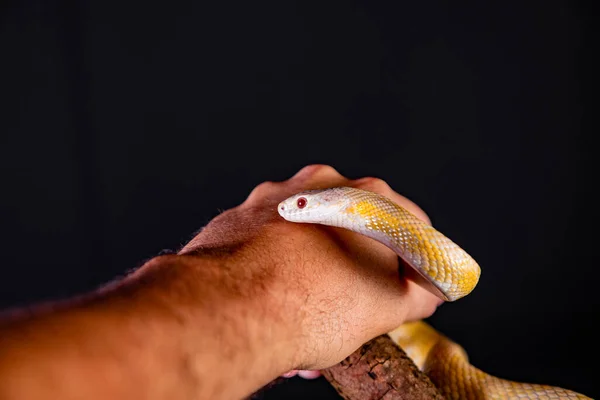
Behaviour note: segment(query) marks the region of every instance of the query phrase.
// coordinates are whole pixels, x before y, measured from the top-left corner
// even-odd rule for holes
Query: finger
[[[297,374],[298,374],[299,377],[310,380],[315,379],[321,376],[322,375],[320,371],[318,370],[299,370]]]
[[[296,376],[309,380],[318,378],[322,375],[320,371],[318,370],[291,370],[281,375],[281,377],[286,378],[290,378]]]
[[[332,167],[328,165],[316,164],[304,167],[288,180],[281,182],[266,181],[256,186],[251,192],[243,204],[253,204],[264,199],[268,199],[273,202],[278,202],[294,194],[304,190],[325,188],[348,185],[349,180],[343,176]]]
[[[408,321],[414,321],[430,317],[435,311],[444,301],[436,294],[436,290],[431,283],[424,278],[414,269],[405,262],[400,259],[400,266],[399,271],[402,278],[404,278],[404,290],[403,301],[405,304],[407,312],[404,318]]]
[[[328,165],[318,164],[305,166],[291,178],[284,183],[302,190],[311,189],[318,189],[348,185],[349,180],[338,172],[336,169]]]
[[[268,199],[274,202],[279,201],[287,196],[289,194],[285,192],[285,188],[280,182],[266,181],[256,186],[251,192],[248,196],[244,203],[247,204],[252,204],[263,200]]]
[[[286,378],[290,378],[297,375],[298,374],[298,370],[291,370],[281,375],[281,377]]]
[[[408,289],[403,300],[404,300],[407,307],[406,321],[414,321],[424,319],[430,317],[443,302],[440,298],[426,289],[426,288],[411,280],[407,280],[406,283]]]

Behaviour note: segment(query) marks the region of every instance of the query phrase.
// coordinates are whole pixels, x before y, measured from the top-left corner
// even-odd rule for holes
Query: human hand
[[[241,398],[290,370],[307,369],[316,370],[334,365],[369,340],[410,320],[422,319],[433,313],[439,299],[406,277],[395,253],[380,243],[351,231],[318,225],[289,223],[278,215],[277,206],[280,201],[302,190],[340,186],[351,186],[377,192],[394,200],[427,222],[427,217],[417,206],[388,187],[383,181],[372,178],[349,180],[328,166],[309,166],[285,182],[260,184],[242,204],[217,216],[178,254],[155,257],[125,277],[86,295],[22,312],[0,322],[0,370],[0,398],[61,398],[118,399],[141,398],[155,399],[189,397],[219,399]]]
[[[0,321],[0,362],[0,377],[0,398],[88,398],[92,399],[167,398],[189,397],[219,399],[242,398],[289,370],[325,368],[334,365],[369,340],[410,320],[422,319],[433,313],[440,300],[405,276],[396,254],[380,243],[351,231],[318,225],[289,223],[278,215],[277,206],[280,201],[302,190],[340,186],[351,186],[377,192],[394,200],[427,222],[427,216],[415,205],[389,188],[383,181],[372,178],[349,180],[328,166],[309,166],[285,182],[260,184],[242,204],[217,216],[178,254],[155,257],[127,276],[85,296],[23,313],[13,319]]]
[[[256,187],[243,204],[216,216],[179,254],[207,253],[234,254],[249,261],[247,265],[260,265],[259,269],[236,271],[246,282],[237,283],[243,291],[245,284],[262,287],[261,303],[263,307],[276,315],[275,319],[287,328],[282,330],[293,339],[289,354],[280,354],[289,360],[289,367],[296,369],[321,369],[337,363],[370,339],[387,332],[407,321],[422,319],[431,315],[440,303],[438,298],[401,274],[403,265],[395,253],[383,245],[361,235],[341,229],[317,225],[289,223],[278,215],[276,207],[279,202],[300,191],[338,186],[348,186],[369,190],[386,196],[425,221],[430,222],[425,213],[412,202],[394,191],[382,180],[374,178],[348,179],[329,166],[313,165],[304,168],[286,182],[266,182]]]

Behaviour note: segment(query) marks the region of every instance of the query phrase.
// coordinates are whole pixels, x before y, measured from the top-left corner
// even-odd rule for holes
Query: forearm
[[[256,389],[287,369],[292,368],[292,338],[268,298],[271,288],[264,276],[260,276],[261,265],[241,265],[244,259],[239,257],[204,257],[168,256],[155,259],[114,287],[51,311],[34,312],[34,316],[7,323],[0,329],[0,398],[62,399],[77,398],[99,399],[162,398],[239,398]],[[234,272],[245,276],[247,283],[234,276]],[[256,287],[252,286],[254,278],[262,283]]]
[[[80,301],[66,303],[60,310],[36,311],[33,316],[10,322],[0,320],[0,399],[68,399],[195,398],[228,399],[246,396],[278,375],[295,368],[321,369],[337,363],[365,342],[409,320],[422,319],[432,314],[439,299],[410,280],[398,275],[398,256],[382,244],[352,232],[309,224],[289,224],[277,215],[277,203],[302,190],[338,186],[349,186],[373,191],[384,195],[426,220],[426,216],[416,205],[392,190],[385,182],[372,178],[348,180],[330,167],[316,165],[305,168],[285,182],[266,182],[256,187],[242,204],[218,215],[181,251],[188,255],[168,256],[155,259],[121,282]]]

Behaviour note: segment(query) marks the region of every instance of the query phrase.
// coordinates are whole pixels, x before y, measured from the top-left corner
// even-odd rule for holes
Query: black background
[[[593,358],[598,333],[592,323],[598,321],[596,209],[590,194],[596,183],[590,131],[585,126],[589,117],[591,12],[578,3],[563,1],[370,2],[242,1],[234,2],[168,1],[5,1],[0,4],[0,210],[1,242],[0,306],[6,308],[87,291],[141,263],[164,248],[176,249],[220,210],[239,204],[255,185],[265,180],[284,180],[308,163],[329,163],[348,177],[379,176],[424,208],[436,227],[468,250],[484,269],[478,288],[461,302],[443,305],[430,322],[467,348],[473,364],[490,373],[509,379],[559,385],[600,398]],[[324,380],[306,382],[296,378],[265,393],[266,398],[336,397]]]

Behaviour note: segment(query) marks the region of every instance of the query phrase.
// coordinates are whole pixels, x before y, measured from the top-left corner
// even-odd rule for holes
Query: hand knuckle
[[[381,178],[373,177],[366,177],[357,181],[358,186],[362,188],[366,188],[371,189],[375,191],[386,191],[391,189],[388,183]]]
[[[341,182],[345,180],[345,179],[336,169],[329,165],[323,164],[312,164],[304,167],[290,179],[293,181],[298,182],[332,181],[337,181]]]
[[[306,173],[310,175],[325,174],[339,174],[336,169],[329,165],[325,164],[313,164],[305,167],[300,171]]]
[[[278,183],[271,181],[266,181],[257,185],[252,191],[249,196],[249,197],[258,196],[262,196],[267,194],[273,191]]]
[[[265,181],[256,186],[257,189],[264,189],[268,190],[273,188],[276,184],[276,182],[272,181]]]

